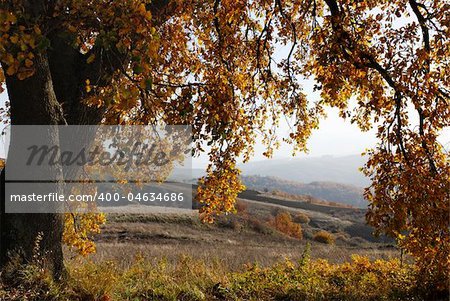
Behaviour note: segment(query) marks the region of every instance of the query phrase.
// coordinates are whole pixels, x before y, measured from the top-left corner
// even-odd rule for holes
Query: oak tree
[[[0,59],[2,67],[1,81],[6,83],[11,107],[11,124],[149,124],[159,122],[192,125],[196,153],[208,151],[211,163],[205,177],[200,180],[197,197],[205,205],[200,209],[203,219],[210,222],[215,215],[233,210],[237,193],[243,189],[235,162],[240,155],[246,160],[251,157],[255,140],[261,138],[267,145],[266,155],[270,156],[281,139],[293,144],[295,150],[305,150],[308,137],[317,126],[326,106],[338,107],[342,117],[356,123],[364,130],[377,127],[378,146],[368,152],[369,158],[364,170],[373,183],[365,192],[369,203],[368,221],[380,231],[396,237],[402,247],[415,256],[422,270],[445,285],[449,266],[449,213],[450,170],[448,154],[438,139],[441,130],[449,125],[450,66],[450,4],[444,0],[353,1],[349,0],[204,0],[109,1],[105,0],[2,0],[0,8]],[[36,233],[41,230],[48,241],[58,242],[46,248],[60,255],[62,219],[54,215],[32,218],[6,215],[2,220],[2,248],[25,248]],[[313,78],[321,97],[316,102],[310,102],[302,91],[302,78]],[[285,138],[276,134],[281,117],[290,120],[290,134]],[[32,234],[26,241],[19,234],[27,231]],[[11,226],[18,232],[7,232]]]

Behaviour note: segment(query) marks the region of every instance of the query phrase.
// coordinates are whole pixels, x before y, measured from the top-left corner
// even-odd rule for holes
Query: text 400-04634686
[[[133,201],[140,202],[184,202],[184,194],[182,193],[169,192],[165,193],[135,193],[129,192],[126,196],[119,193],[100,193],[97,198],[98,201],[105,202],[109,202],[114,201],[118,202],[122,200],[127,200],[130,202],[135,202]]]

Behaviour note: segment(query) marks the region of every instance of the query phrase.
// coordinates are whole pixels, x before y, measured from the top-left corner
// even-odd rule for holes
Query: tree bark
[[[30,263],[36,255],[36,245],[39,241],[38,249],[46,268],[58,279],[64,271],[62,249],[63,215],[56,213],[43,213],[9,214],[5,213],[5,194],[2,192],[1,209],[0,264],[2,268],[7,264],[11,256],[19,258],[21,263]],[[36,72],[31,78],[20,80],[14,76],[7,76],[6,81],[11,107],[11,123],[12,127],[9,152],[6,168],[14,168],[8,162],[14,162],[15,158],[14,150],[18,139],[14,130],[14,125],[57,125],[66,123],[60,106],[55,95],[47,55],[44,53],[36,55],[34,65]],[[43,143],[58,145],[59,141],[58,133],[54,132],[43,138]],[[57,177],[62,175],[61,169],[57,167],[54,171]],[[62,184],[54,185],[58,191],[62,188]],[[2,180],[4,180],[4,172],[2,172]]]

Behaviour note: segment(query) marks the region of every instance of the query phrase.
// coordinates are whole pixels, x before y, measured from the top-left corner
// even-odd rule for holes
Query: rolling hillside
[[[328,201],[341,203],[360,208],[364,208],[367,204],[363,197],[363,189],[352,185],[349,185],[332,182],[318,182],[320,181],[312,182],[307,184],[294,181],[285,180],[277,177],[253,176],[242,176],[243,183],[245,184],[248,189],[251,189],[263,191],[276,191],[278,190],[287,193],[297,195],[307,195]]]
[[[331,202],[336,202],[360,208],[365,208],[367,204],[363,197],[363,188],[370,185],[370,181],[358,169],[364,165],[366,159],[358,154],[340,157],[327,156],[308,158],[274,159],[251,162],[239,166],[242,172],[242,179],[247,188],[262,191],[279,191],[290,194],[297,195],[305,195]],[[197,179],[205,175],[204,169],[194,168],[191,172],[184,174],[177,174],[174,178],[185,182],[196,183]]]

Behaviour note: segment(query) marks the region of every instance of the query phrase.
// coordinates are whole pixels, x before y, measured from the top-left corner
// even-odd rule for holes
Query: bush
[[[349,244],[351,237],[350,235],[344,232],[339,232],[334,234],[335,242],[337,241],[341,241],[347,244]]]
[[[292,221],[292,218],[289,212],[281,212],[276,215],[276,217],[269,222],[274,228],[283,233],[287,235],[295,238],[302,239],[303,235],[302,234],[302,229],[300,225]]]
[[[328,244],[333,244],[335,240],[334,236],[329,232],[324,230],[321,230],[315,234],[313,239],[318,242]]]
[[[230,215],[228,216],[221,217],[217,220],[217,224],[219,227],[231,229],[239,232],[243,230],[244,229],[244,225],[236,215]]]
[[[299,212],[294,215],[293,220],[294,222],[302,224],[308,224],[310,222],[310,218],[306,214]]]
[[[356,300],[422,300],[415,288],[415,280],[416,270],[411,266],[406,265],[402,266],[398,260],[383,261],[379,260],[372,262],[364,257],[354,256],[352,262],[340,264],[331,264],[325,260],[307,260],[296,265],[289,261],[277,264],[269,268],[263,268],[256,266],[249,266],[246,272],[234,274],[229,282],[229,296],[234,296],[233,300]]]
[[[239,220],[235,219],[231,219],[230,224],[231,229],[235,230],[236,231],[241,232],[244,228],[244,226]]]

